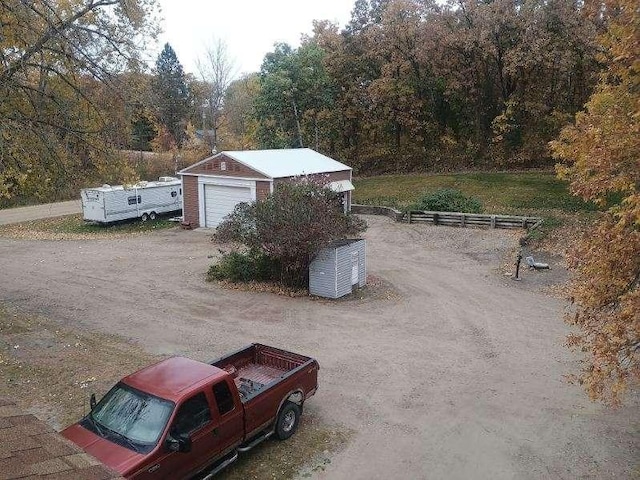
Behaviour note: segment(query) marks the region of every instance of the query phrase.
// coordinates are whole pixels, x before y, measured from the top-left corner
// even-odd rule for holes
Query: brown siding
[[[332,172],[313,175],[317,178],[323,180],[327,179],[327,182],[330,182],[342,180],[351,180],[351,170],[343,170],[345,171]],[[282,178],[274,179],[274,188],[280,182],[289,181],[297,177],[284,177]]]
[[[352,171],[350,170],[344,170],[346,171],[332,172],[327,174],[330,182],[344,180],[351,180],[351,175]]]
[[[194,176],[184,175],[182,176],[183,194],[183,199],[184,205],[183,216],[184,222],[188,223],[193,227],[199,227],[199,210],[198,187],[198,178]]]
[[[220,154],[208,159],[199,165],[195,165],[184,170],[185,173],[235,177],[256,178],[268,178],[268,177],[222,154]],[[226,170],[221,170],[221,162],[225,162],[226,166]]]
[[[256,181],[256,199],[258,200],[262,200],[266,198],[270,193],[270,182],[258,181]]]

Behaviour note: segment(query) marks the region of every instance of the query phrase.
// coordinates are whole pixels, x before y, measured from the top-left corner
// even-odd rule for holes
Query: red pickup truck
[[[283,440],[291,436],[297,429],[304,402],[316,392],[319,366],[315,359],[260,344],[255,344],[207,364],[181,357],[170,358],[145,368],[122,379],[97,404],[93,395],[90,413],[79,422],[66,428],[61,434],[128,479],[188,479],[199,474],[208,479],[236,460],[239,452],[245,452],[273,435]]]

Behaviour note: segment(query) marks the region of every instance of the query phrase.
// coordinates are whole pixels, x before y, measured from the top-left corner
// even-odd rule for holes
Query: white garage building
[[[326,179],[330,187],[343,195],[344,208],[350,211],[351,199],[351,192],[354,188],[352,182],[352,168],[311,149],[281,149],[276,150],[224,151],[203,160],[179,172],[182,180],[184,222],[193,227],[215,228],[234,208],[238,203],[255,201],[265,198],[279,182],[289,181],[295,177],[313,175]]]

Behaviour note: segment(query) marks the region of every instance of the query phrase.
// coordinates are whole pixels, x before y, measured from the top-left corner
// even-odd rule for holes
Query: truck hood
[[[133,472],[146,456],[116,444],[84,428],[78,424],[74,424],[62,431],[61,434],[107,466],[122,475]]]

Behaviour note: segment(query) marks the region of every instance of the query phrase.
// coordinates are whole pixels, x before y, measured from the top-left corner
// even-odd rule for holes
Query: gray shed
[[[320,251],[310,265],[309,270],[309,288],[310,294],[335,299],[352,293],[353,287],[363,287],[366,283],[366,242],[362,239],[348,239],[334,242],[328,247]]]

